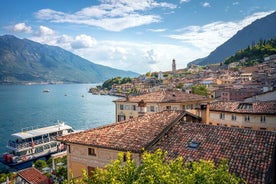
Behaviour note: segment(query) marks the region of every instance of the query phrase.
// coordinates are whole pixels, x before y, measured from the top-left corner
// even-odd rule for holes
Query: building
[[[116,159],[119,152],[123,152],[132,151],[132,157],[138,165],[140,162],[140,157],[144,148],[146,149],[154,143],[158,137],[163,135],[171,126],[180,121],[188,121],[190,122],[195,121],[199,122],[199,118],[187,112],[183,113],[183,111],[164,111],[159,113],[149,114],[138,118],[134,118],[129,120],[100,127],[72,134],[60,138],[59,140],[67,144],[67,162],[68,170],[70,170],[75,178],[82,176],[82,170],[85,169],[89,172],[97,167],[103,167],[111,161]]]
[[[209,102],[212,100],[204,96],[193,94],[189,94],[182,91],[176,90],[163,90],[159,91],[152,92],[137,96],[129,96],[125,98],[118,99],[114,101],[116,110],[115,109],[116,119],[117,122],[130,119],[139,116],[139,112],[141,109],[137,104],[142,101],[146,104],[144,111],[147,113],[152,113],[159,112],[165,110],[185,110],[200,116],[202,115],[196,113],[195,109],[200,108],[200,104],[203,103]]]
[[[239,177],[245,179],[248,184],[252,184],[275,183],[275,144],[276,132],[250,130],[235,128],[194,123],[178,123],[164,136],[159,139],[150,149],[153,151],[159,148],[168,153],[168,159],[174,159],[180,156],[184,158],[184,162],[193,161],[197,161],[201,159],[206,160],[211,160],[218,164],[223,159],[228,160],[229,171]]]
[[[208,121],[206,121],[207,124],[218,125],[243,128],[247,129],[264,130],[276,131],[276,100],[271,102],[217,102],[211,103],[207,109],[209,116]]]
[[[244,102],[251,102],[266,101],[276,101],[276,90],[272,90],[274,91],[269,91],[261,94],[246,98],[245,100],[244,98]]]
[[[172,61],[172,74],[175,75],[176,73],[176,63],[174,58]]]
[[[41,173],[40,171],[33,167],[31,167],[20,171],[17,173],[17,177],[15,183],[18,184],[48,184],[50,183],[50,179],[46,176]]]
[[[175,158],[182,155],[184,162],[202,159],[211,160],[218,164],[222,159],[227,159],[229,165],[230,171],[238,176],[243,178],[249,183],[273,183],[273,173],[275,176],[275,154],[276,132],[249,130],[236,128],[210,125],[199,123],[190,123],[201,119],[189,113],[184,111],[163,111],[158,113],[148,114],[141,117],[130,119],[125,121],[104,126],[72,134],[57,138],[68,145],[67,159],[68,170],[72,172],[73,176],[77,178],[82,176],[82,168],[89,172],[97,167],[103,167],[112,160],[116,159],[119,152],[124,152],[131,151],[133,160],[139,165],[141,162],[141,156],[144,150],[149,151],[154,151],[159,148],[168,152],[168,159]]]
[[[258,94],[261,93],[261,89],[258,88],[254,86],[250,87],[252,86],[245,87],[239,86],[235,86],[231,85],[233,86],[229,86],[222,88],[218,88],[220,89],[216,90],[216,97],[222,101],[243,101],[244,99]]]

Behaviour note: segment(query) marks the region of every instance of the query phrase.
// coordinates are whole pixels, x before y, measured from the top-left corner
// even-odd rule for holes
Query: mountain
[[[37,83],[48,82],[79,83],[95,83],[102,82],[108,79],[119,76],[124,77],[134,77],[140,75],[130,71],[125,71],[97,64],[91,62],[67,51],[59,47],[40,44],[27,39],[20,39],[11,35],[0,36],[0,83],[22,83],[33,82]]]
[[[263,18],[257,20],[252,23],[236,33],[236,34],[227,41],[220,46],[218,47],[206,57],[198,59],[189,63],[188,65],[194,64],[201,65],[205,65],[219,63],[225,60],[226,58],[231,56],[235,54],[236,52],[249,46],[257,43],[261,40],[267,40],[276,37],[276,12],[273,13]]]

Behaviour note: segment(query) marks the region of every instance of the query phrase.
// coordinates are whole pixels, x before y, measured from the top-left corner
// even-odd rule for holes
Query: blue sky
[[[173,58],[176,60],[177,69],[185,68],[190,61],[206,56],[217,47],[229,39],[239,30],[256,20],[270,14],[276,10],[276,0],[153,0],[56,0],[0,0],[0,35],[11,34],[21,38],[27,38],[45,44],[58,46],[93,62],[99,64],[125,70],[131,70],[140,73],[171,70],[171,62]]]

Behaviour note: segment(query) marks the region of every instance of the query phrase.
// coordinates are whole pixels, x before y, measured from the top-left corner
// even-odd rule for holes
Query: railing
[[[33,140],[35,141],[21,142],[11,141],[11,139],[8,143],[8,146],[18,149],[28,148],[29,147],[34,147],[35,145],[39,145],[45,143],[52,142],[50,141],[55,141],[57,136],[53,136],[43,139]]]

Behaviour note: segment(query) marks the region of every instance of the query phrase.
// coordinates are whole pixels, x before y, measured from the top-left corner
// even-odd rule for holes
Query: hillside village
[[[187,69],[176,69],[177,63],[175,59],[172,60],[172,70],[165,72],[155,72],[142,75],[123,84],[113,84],[110,90],[99,90],[99,86],[89,90],[95,95],[118,95],[118,99],[114,100],[115,108],[115,123],[59,137],[58,140],[67,145],[67,178],[71,180],[83,177],[83,169],[87,170],[89,177],[96,168],[103,168],[112,160],[116,159],[119,152],[131,152],[133,161],[139,165],[144,151],[153,152],[159,148],[168,153],[168,159],[175,159],[180,156],[184,158],[184,162],[203,160],[211,160],[218,164],[223,159],[228,159],[229,171],[249,183],[275,183],[276,107],[276,54],[264,58],[264,63],[249,67],[241,67],[243,60],[227,65],[222,64],[203,66],[190,65]],[[37,169],[32,167],[18,172],[16,182],[31,182],[37,180],[46,183],[51,181]],[[206,95],[195,94],[191,86],[203,86],[207,91]]]
[[[159,148],[168,152],[170,158],[181,156],[187,161],[203,159],[210,159],[217,162],[223,158],[229,159],[230,171],[245,179],[247,183],[275,183],[275,165],[276,125],[276,93],[275,89],[276,83],[276,55],[272,55],[265,58],[263,63],[250,67],[236,67],[244,62],[241,61],[227,65],[210,65],[205,67],[193,65],[181,70],[176,70],[176,61],[172,59],[172,70],[167,72],[149,73],[133,79],[132,83],[118,84],[113,84],[109,91],[90,90],[93,94],[106,94],[123,96],[115,101],[116,123],[110,125],[89,130],[79,134],[64,137],[59,140],[70,146],[71,151],[68,155],[69,166],[75,176],[81,177],[81,168],[86,168],[90,171],[97,167],[104,167],[110,160],[115,159],[118,152],[132,151],[134,161],[141,163],[142,148],[153,151]],[[208,90],[206,96],[193,94],[190,87],[195,85],[204,85]],[[86,149],[90,150],[88,155],[84,154]]]
[[[214,100],[229,101],[242,101],[249,97],[273,91],[276,85],[276,55],[272,55],[264,58],[265,62],[251,67],[237,67],[242,64],[244,60],[232,63],[228,65],[216,64],[205,66],[190,65],[188,68],[176,70],[176,62],[173,58],[172,65],[172,71],[162,72],[149,72],[136,78],[133,78],[131,83],[117,84],[113,84],[111,90],[92,88],[89,91],[94,94],[105,94],[123,96],[127,94],[139,95],[160,90],[172,90],[176,89],[185,91],[187,93],[191,93],[191,86],[196,85],[204,85],[208,90],[208,97]]]

